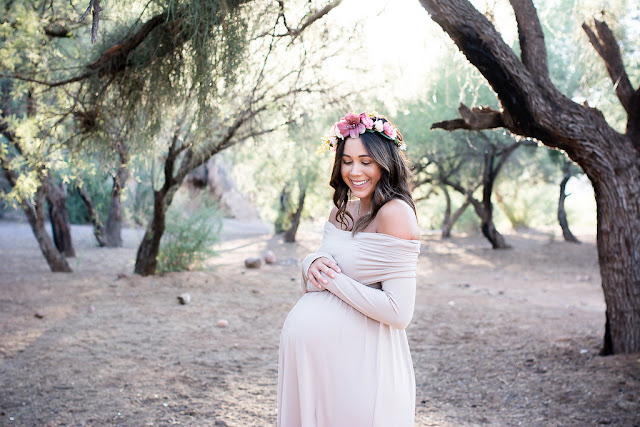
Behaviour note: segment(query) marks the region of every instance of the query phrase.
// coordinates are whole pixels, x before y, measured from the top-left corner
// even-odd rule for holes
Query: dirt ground
[[[282,322],[300,295],[299,261],[319,245],[321,225],[301,230],[298,244],[283,244],[257,226],[229,222],[218,256],[211,259],[207,270],[142,278],[132,274],[139,231],[125,230],[123,249],[97,249],[89,227],[73,227],[77,257],[71,261],[74,274],[50,273],[27,224],[0,221],[0,426],[97,425],[162,425],[275,426],[278,340]],[[530,231],[505,235],[513,250],[494,251],[481,236],[456,237],[444,242],[436,235],[424,235],[419,263],[417,304],[413,321],[408,330],[417,380],[416,426],[447,426],[500,425],[553,426],[640,425],[640,354],[605,357],[598,356],[604,324],[604,307],[593,235],[580,235],[583,245],[566,244],[558,236]],[[243,260],[249,256],[260,256],[269,249],[275,252],[280,263],[255,270],[244,269]],[[187,291],[193,298],[189,305],[180,305],[176,297]],[[216,327],[219,318],[229,320],[226,328]]]

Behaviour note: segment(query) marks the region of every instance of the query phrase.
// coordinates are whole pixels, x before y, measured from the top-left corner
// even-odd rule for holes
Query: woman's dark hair
[[[383,205],[393,199],[399,199],[405,202],[415,211],[415,205],[410,192],[410,172],[407,166],[405,157],[394,141],[389,140],[377,132],[365,132],[359,136],[367,152],[381,168],[381,176],[374,190],[369,214],[363,216],[354,223],[352,215],[348,212],[347,207],[350,191],[348,185],[343,181],[341,173],[342,159],[344,151],[345,140],[338,140],[330,182],[330,186],[334,188],[333,201],[337,209],[336,219],[345,229],[349,229],[349,221],[353,225],[352,230],[353,234],[363,230],[371,223]],[[398,141],[402,141],[402,136],[398,131]],[[384,121],[389,121],[385,118],[376,117]]]

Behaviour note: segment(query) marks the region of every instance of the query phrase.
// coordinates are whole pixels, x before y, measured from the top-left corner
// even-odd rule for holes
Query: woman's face
[[[341,164],[341,174],[342,178],[349,188],[354,196],[360,199],[371,200],[374,191],[378,182],[381,177],[381,169],[378,163],[373,160],[366,149],[361,139],[359,138],[346,138]]]

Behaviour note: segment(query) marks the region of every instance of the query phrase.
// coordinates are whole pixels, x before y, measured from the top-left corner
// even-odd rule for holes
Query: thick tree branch
[[[432,124],[430,129],[443,129],[449,131],[460,129],[472,130],[476,131],[504,127],[505,125],[501,112],[488,107],[474,107],[471,109],[461,103],[458,109],[461,119],[455,119],[438,122]]]
[[[544,81],[549,81],[549,74],[546,48],[542,28],[534,5],[531,0],[510,0],[517,22],[521,52],[521,59],[526,68],[536,77]]]
[[[633,102],[635,91],[631,84],[623,63],[621,53],[617,42],[611,30],[605,22],[594,19],[594,25],[597,32],[597,36],[593,31],[585,22],[582,27],[588,37],[591,44],[599,55],[603,60],[614,86],[618,98],[628,114],[633,110]]]
[[[111,63],[116,69],[120,69],[126,64],[128,55],[145,40],[152,31],[167,20],[167,13],[161,13],[148,20],[137,32],[127,39],[122,42],[115,45],[103,53],[98,59],[87,66],[90,70],[95,70],[103,68]]]

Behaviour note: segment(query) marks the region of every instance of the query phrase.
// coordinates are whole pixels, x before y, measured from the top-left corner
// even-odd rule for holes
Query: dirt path
[[[220,248],[220,255],[210,261],[209,270],[144,278],[132,274],[139,231],[126,230],[124,249],[96,249],[89,227],[72,228],[78,257],[72,261],[74,274],[50,274],[27,225],[0,221],[0,425],[213,425],[264,426],[275,425],[278,336],[283,320],[299,296],[299,259],[319,246],[320,233],[303,229],[299,244],[284,244],[254,228],[232,223]],[[494,252],[481,237],[462,237],[443,242],[434,236],[424,236],[419,265],[418,298],[413,322],[408,330],[418,385],[416,426],[527,425],[533,426],[640,425],[640,354],[602,358],[597,355],[603,333],[604,311],[593,236],[580,236],[586,243],[571,245],[541,233],[506,235],[514,249]],[[260,256],[267,248],[274,251],[282,263],[246,271],[242,261],[248,256]],[[179,305],[176,297],[187,291],[193,296],[192,304]],[[229,327],[215,327],[218,319],[227,319]]]

